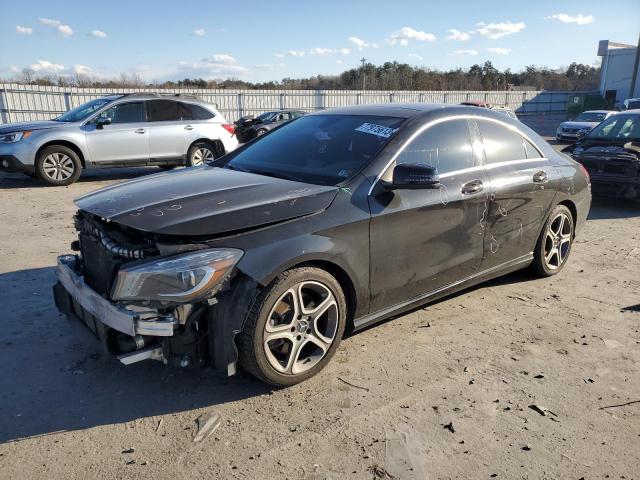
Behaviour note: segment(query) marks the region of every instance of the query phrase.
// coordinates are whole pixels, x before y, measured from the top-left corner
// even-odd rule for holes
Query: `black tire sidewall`
[[[55,145],[44,148],[36,160],[35,171],[36,176],[44,183],[51,186],[67,186],[77,181],[81,174],[82,166],[80,159],[76,153],[70,148],[60,145]],[[69,157],[72,161],[74,165],[74,172],[68,179],[59,181],[50,178],[43,172],[43,163],[45,158],[52,153],[61,153]]]
[[[575,221],[572,213],[569,208],[563,205],[557,205],[551,212],[544,225],[539,237],[534,254],[534,261],[533,265],[536,271],[542,276],[546,277],[555,275],[562,271],[568,262],[573,248],[573,240],[575,236]],[[568,253],[560,267],[556,269],[549,269],[544,260],[544,256],[545,240],[546,234],[550,225],[559,213],[564,213],[571,220],[571,241]]]
[[[340,284],[332,275],[325,271],[317,268],[303,267],[285,272],[272,283],[268,292],[263,298],[259,297],[257,302],[252,310],[257,313],[253,327],[251,346],[252,350],[251,354],[259,371],[259,378],[271,384],[278,386],[290,386],[303,381],[315,375],[327,365],[335,353],[339,345],[345,329],[347,311],[346,300]],[[332,291],[338,305],[339,320],[335,338],[333,343],[324,357],[320,362],[306,372],[296,375],[286,375],[279,372],[270,365],[264,349],[264,332],[266,321],[275,301],[288,289],[301,281],[316,281],[325,285]]]

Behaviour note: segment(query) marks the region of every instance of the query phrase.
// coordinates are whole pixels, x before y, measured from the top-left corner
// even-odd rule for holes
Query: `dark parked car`
[[[205,166],[155,175],[102,189],[75,200],[79,210],[75,218],[80,240],[71,246],[82,253],[59,257],[54,295],[59,309],[83,320],[124,364],[150,358],[183,366],[212,364],[227,375],[235,374],[237,363],[262,380],[277,385],[292,385],[319,372],[333,356],[345,331],[355,331],[472,285],[529,266],[542,277],[557,274],[566,264],[576,232],[584,223],[592,200],[585,170],[568,157],[557,153],[528,127],[492,110],[461,106],[392,104],[351,107],[309,114]]]
[[[294,119],[304,115],[304,112],[295,110],[277,110],[263,113],[257,117],[247,116],[241,118],[234,123],[236,127],[236,134],[240,142],[246,142],[263,135],[269,131]]]
[[[579,142],[563,150],[586,168],[590,175],[594,194],[617,197],[629,200],[640,200],[640,110],[630,110],[610,116],[592,130]]]

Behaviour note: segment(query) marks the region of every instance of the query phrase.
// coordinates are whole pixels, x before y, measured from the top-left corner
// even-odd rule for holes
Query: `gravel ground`
[[[318,479],[529,478],[640,478],[640,402],[640,392],[640,206],[596,199],[587,224],[576,241],[568,266],[553,279],[534,279],[525,273],[515,273],[420,309],[345,339],[330,365],[316,377],[292,388],[273,390],[244,374],[221,380],[208,371],[181,371],[150,362],[124,367],[101,355],[100,347],[86,329],[56,313],[51,293],[55,258],[75,237],[72,222],[74,196],[114,182],[157,171],[153,169],[95,171],[67,188],[46,188],[22,175],[0,175],[0,319],[0,478],[261,478]],[[220,415],[220,425],[210,437],[195,443],[196,419]]]

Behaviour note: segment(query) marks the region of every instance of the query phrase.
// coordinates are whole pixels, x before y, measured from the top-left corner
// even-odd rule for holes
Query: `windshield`
[[[268,120],[272,117],[273,117],[278,113],[276,112],[266,112],[255,118],[258,120]]]
[[[239,152],[227,163],[226,167],[314,184],[327,185],[336,185],[350,178],[371,161],[374,157],[390,140],[405,120],[401,118],[364,115],[314,115],[304,116],[277,129],[255,141]]]
[[[582,112],[576,117],[575,121],[582,122],[600,122],[604,120],[606,116],[606,113],[594,112]]]
[[[69,111],[54,120],[56,121],[67,122],[72,122],[81,121],[87,118],[93,113],[105,105],[113,101],[113,99],[101,98],[102,99],[97,99],[81,105]]]
[[[640,140],[640,115],[636,114],[617,114],[610,117],[598,125],[585,137],[589,139],[608,140],[626,140],[631,141]]]

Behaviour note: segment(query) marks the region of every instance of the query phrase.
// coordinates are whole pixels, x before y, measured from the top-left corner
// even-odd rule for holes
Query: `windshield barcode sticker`
[[[396,129],[379,125],[370,123],[365,123],[355,129],[357,131],[374,135],[386,138],[388,138],[399,129]]]

